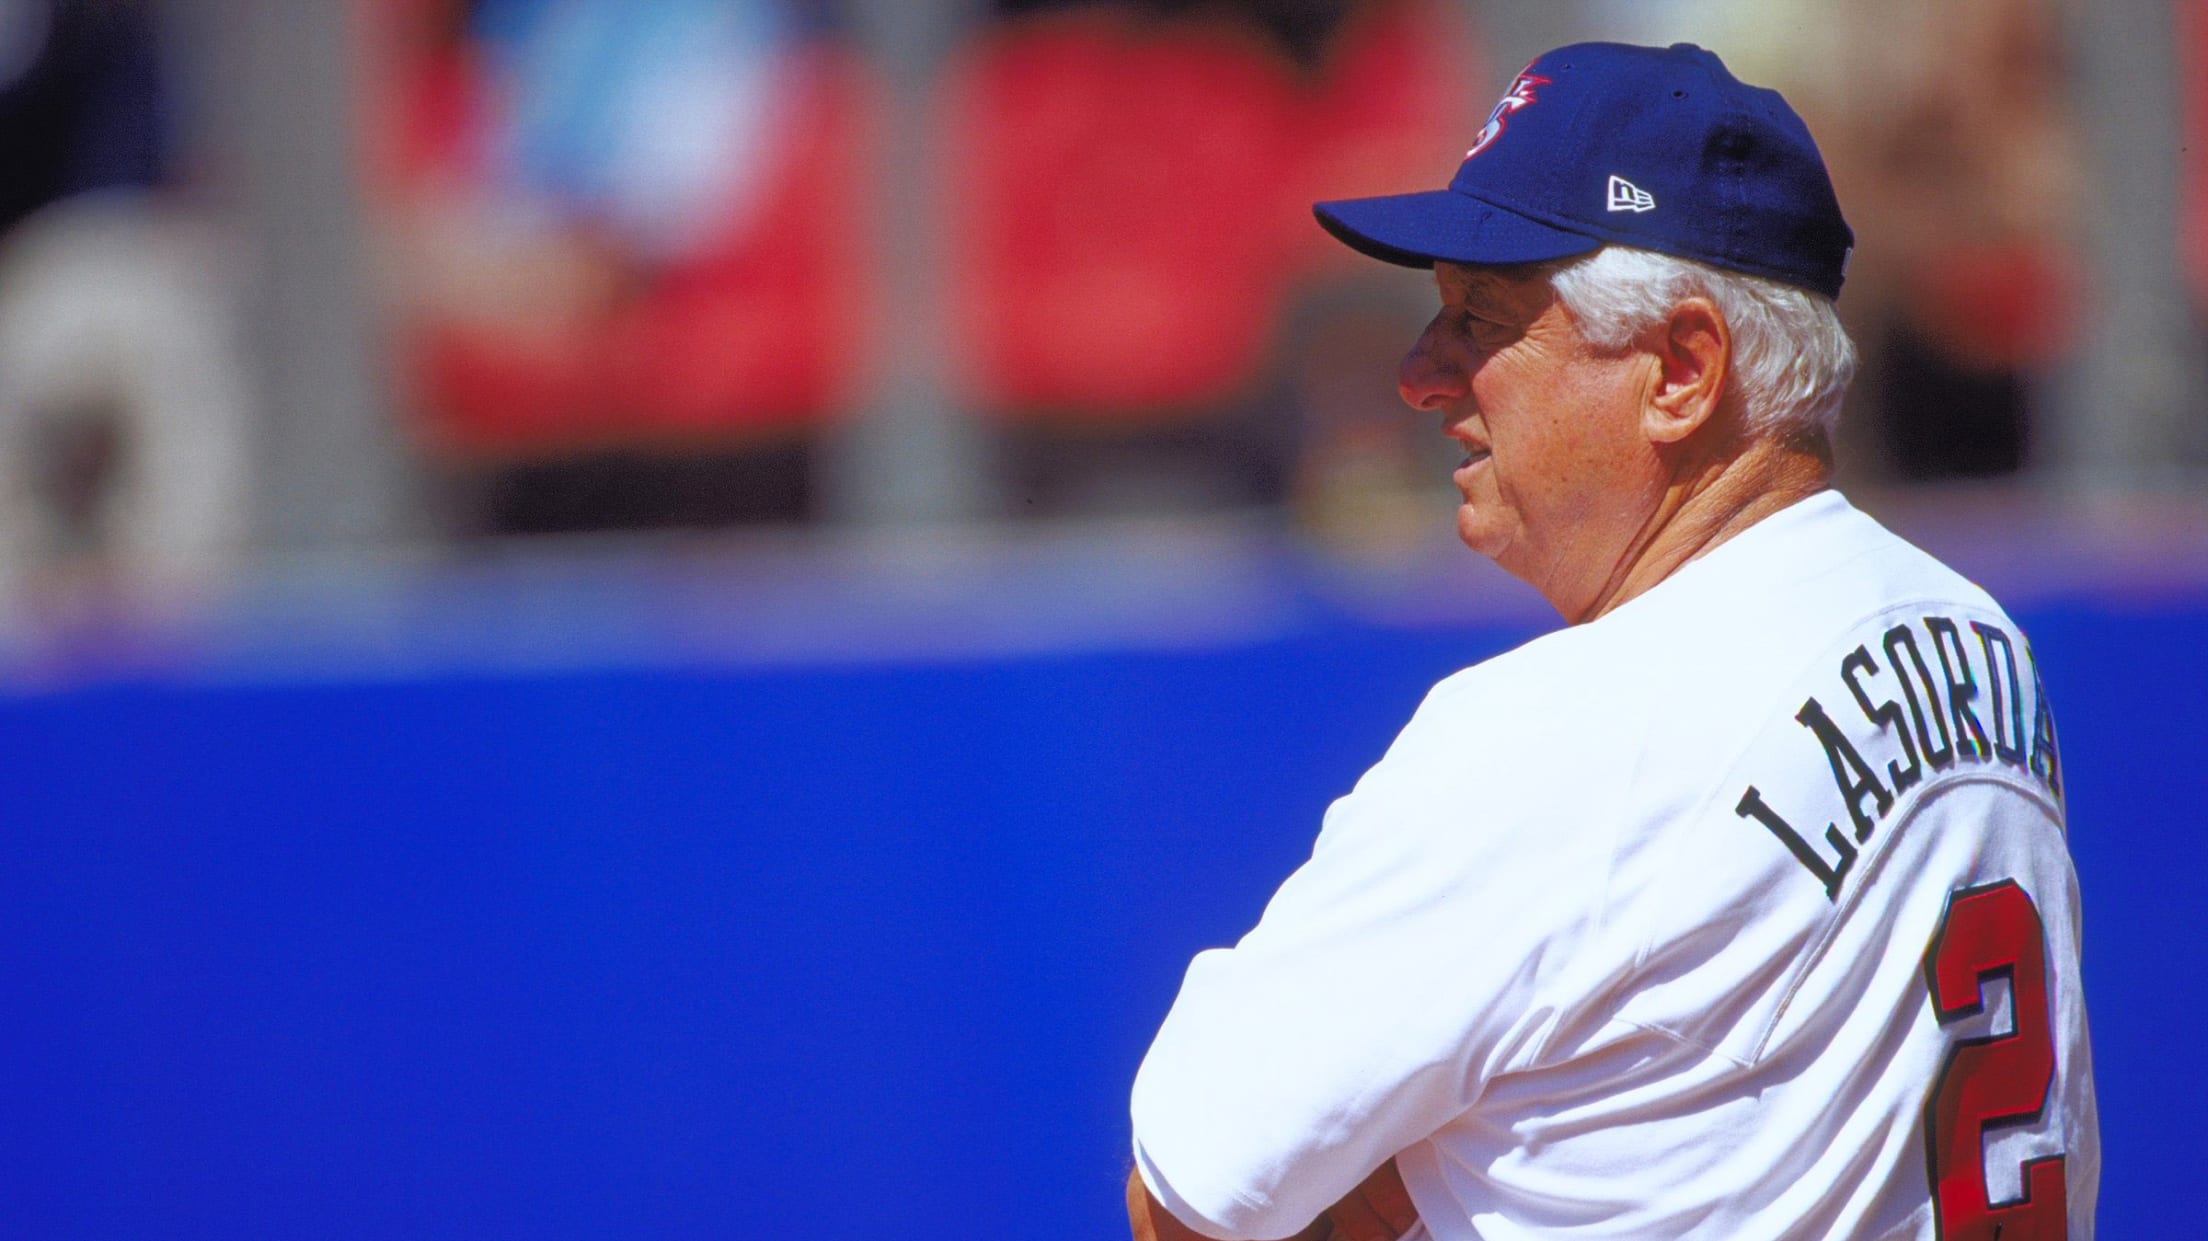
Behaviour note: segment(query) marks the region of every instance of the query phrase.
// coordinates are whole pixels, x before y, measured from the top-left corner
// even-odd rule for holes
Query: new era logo
[[[1628,211],[1638,213],[1650,211],[1656,208],[1656,202],[1652,196],[1637,186],[1621,177],[1612,174],[1608,182],[1608,211],[1613,212]]]

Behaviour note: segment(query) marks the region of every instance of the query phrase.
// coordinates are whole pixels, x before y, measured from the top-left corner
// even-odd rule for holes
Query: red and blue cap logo
[[[1465,154],[1467,160],[1474,158],[1498,139],[1506,127],[1511,114],[1538,101],[1537,89],[1551,84],[1551,80],[1534,72],[1533,66],[1529,64],[1518,76],[1491,112],[1485,125]]]

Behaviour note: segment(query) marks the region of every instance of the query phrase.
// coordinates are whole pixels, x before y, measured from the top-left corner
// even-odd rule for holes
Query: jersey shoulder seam
[[[1907,793],[1908,805],[1900,807],[1864,854],[1857,880],[1840,903],[1831,910],[1814,946],[1796,965],[1773,1010],[1750,1048],[1749,1062],[1761,1061],[1774,1035],[1815,966],[1824,959],[1844,922],[1872,885],[1894,844],[1916,815],[1939,794],[1971,784],[1994,784],[2021,794],[2060,828],[2064,817],[2053,801],[2035,785],[1998,771],[1977,770],[1942,773]]]

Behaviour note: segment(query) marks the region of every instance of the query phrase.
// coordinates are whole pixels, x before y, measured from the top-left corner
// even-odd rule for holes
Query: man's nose
[[[1399,393],[1406,404],[1417,410],[1430,411],[1441,409],[1465,395],[1468,389],[1468,375],[1437,338],[1438,316],[1435,323],[1429,325],[1399,364]]]

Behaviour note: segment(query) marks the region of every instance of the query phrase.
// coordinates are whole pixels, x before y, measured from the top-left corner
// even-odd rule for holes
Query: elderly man
[[[2024,635],[1985,592],[1860,514],[1829,487],[1829,431],[1854,362],[1834,310],[1852,240],[1807,128],[1775,93],[1742,85],[1706,50],[1586,44],[1543,55],[1513,81],[1446,190],[1320,205],[1324,226],[1369,256],[1434,270],[1442,307],[1401,365],[1401,395],[1464,446],[1457,527],[1464,542],[1538,588],[1573,625],[1447,679],[1434,689],[1386,754],[1328,813],[1313,851],[1238,945],[1198,955],[1134,1085],[1130,1212],[1138,1238],[2005,1238],[2090,1237],[2100,1156],[2079,966],[2078,892],[2067,850],[2055,725]]]

